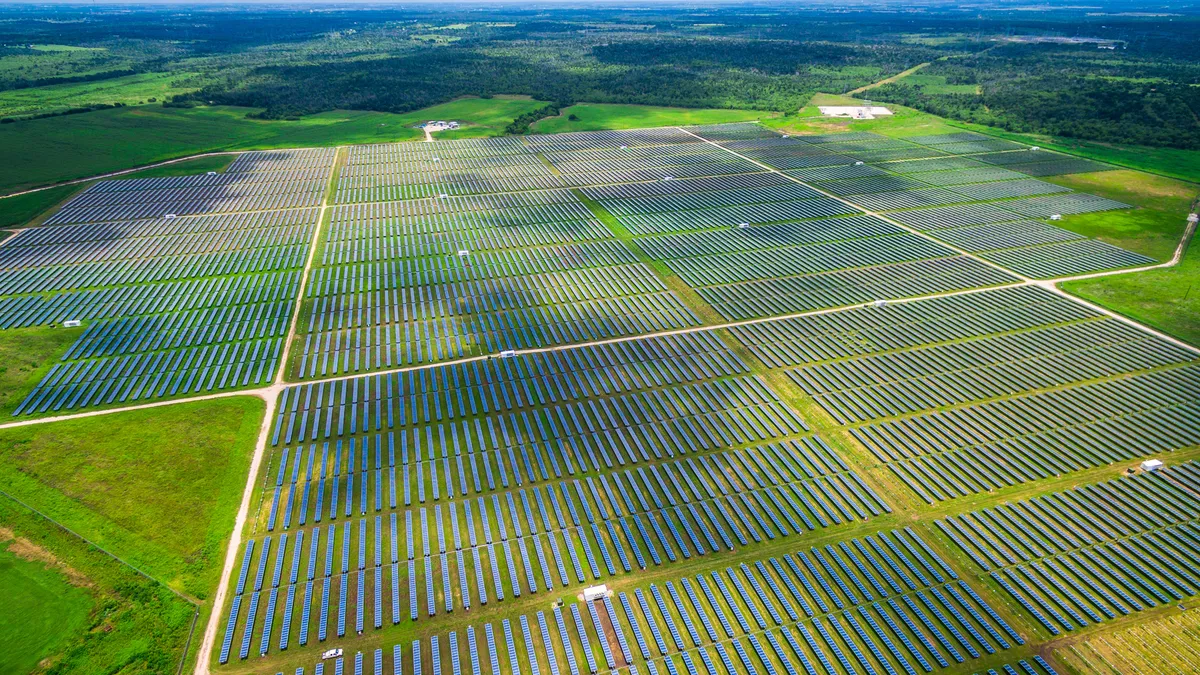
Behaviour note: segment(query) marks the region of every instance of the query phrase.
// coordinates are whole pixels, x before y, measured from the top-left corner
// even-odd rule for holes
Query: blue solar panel
[[[645,640],[633,609],[627,598],[626,594],[622,592],[618,596],[628,620],[631,626],[635,639],[643,658],[648,659],[653,658]]]
[[[232,601],[225,634],[220,651],[219,660],[222,664],[227,663],[236,625],[236,621],[239,613],[242,600],[242,595],[235,595]]]

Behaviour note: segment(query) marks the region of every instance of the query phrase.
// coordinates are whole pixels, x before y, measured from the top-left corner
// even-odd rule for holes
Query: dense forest
[[[1200,147],[1200,40],[1194,39],[1200,13],[1153,14],[1136,11],[1136,4],[1118,2],[1096,7],[1031,10],[933,4],[901,11],[862,7],[741,5],[622,7],[422,6],[388,9],[254,7],[235,11],[217,6],[124,7],[10,6],[0,10],[0,117],[16,118],[82,110],[95,106],[169,100],[169,105],[224,104],[254,107],[259,118],[289,118],[338,108],[405,112],[466,95],[523,94],[562,104],[582,101],[794,111],[816,92],[845,93],[926,63],[918,74],[869,91],[865,96],[1003,128],[1126,143]],[[29,100],[49,84],[59,90],[74,83],[81,93],[75,97],[47,96],[43,107]],[[6,98],[20,93],[20,105],[6,106]]]
[[[1112,50],[1098,48],[1096,44],[1009,44],[973,55],[933,62],[917,76],[871,90],[869,95],[875,99],[917,107],[936,114],[1022,132],[1037,132],[1102,141],[1200,149],[1200,63],[1178,57],[1131,54],[1118,43]]]

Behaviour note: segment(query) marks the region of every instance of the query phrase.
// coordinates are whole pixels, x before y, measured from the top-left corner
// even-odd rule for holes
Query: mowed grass
[[[849,118],[827,117],[820,113],[819,106],[861,106],[865,104],[864,100],[842,95],[818,93],[796,115],[765,120],[764,124],[781,132],[800,135],[822,134],[857,131],[863,131],[898,137],[961,132],[943,118],[906,107],[880,103],[892,111],[894,115],[881,117],[871,120],[856,120]]]
[[[1065,186],[1077,191],[1102,196],[1132,205],[1136,208],[1086,214],[1066,215],[1055,225],[1164,261],[1171,257],[1186,227],[1186,219],[1192,201],[1200,192],[1199,186],[1168,178],[1131,170],[1108,171],[1047,177],[1042,180]]]
[[[223,547],[231,531],[265,405],[259,398],[234,397],[12,428],[0,430],[0,482],[14,496],[171,587],[196,598],[205,598],[217,584]]]
[[[0,529],[0,593],[4,609],[0,613],[0,672],[15,674],[30,673],[44,659],[56,653],[74,633],[84,627],[94,603],[90,594],[75,585],[53,565],[38,557],[31,547],[13,539],[6,529]]]
[[[82,332],[83,328],[71,328],[38,326],[0,331],[0,420],[6,419]]]
[[[433,118],[465,122],[464,130],[437,135],[442,138],[499,135],[513,118],[545,104],[525,98],[462,99],[404,114],[351,111],[331,111],[294,120],[254,120],[246,117],[256,109],[231,107],[166,108],[156,105],[119,108],[0,125],[0,157],[0,193],[96,175],[203,152],[392,142],[422,139],[424,134],[413,125]]]
[[[773,118],[779,114],[763,111],[728,109],[693,109],[634,105],[581,103],[563,109],[560,115],[540,120],[531,127],[533,132],[543,134],[614,129],[623,129],[665,126],[713,124]],[[570,115],[574,115],[579,119],[571,120]]]
[[[1195,345],[1200,346],[1200,253],[1194,241],[1179,264],[1172,267],[1063,283],[1063,289],[1084,299],[1103,306]]]

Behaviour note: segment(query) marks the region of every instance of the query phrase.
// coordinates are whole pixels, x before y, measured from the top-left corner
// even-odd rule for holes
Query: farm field
[[[958,128],[918,115],[869,130],[771,129],[777,123],[715,122],[704,113],[675,126],[466,138],[253,151],[150,175],[94,182],[0,247],[0,330],[63,337],[13,386],[11,418],[33,424],[0,429],[4,469],[22,497],[201,604],[190,659],[211,673],[302,672],[513,675],[594,672],[633,674],[1064,672],[1049,644],[1058,636],[1194,598],[1200,500],[1200,352],[1078,301],[1055,286],[1062,279],[1154,265],[1171,257],[1188,201],[1186,185]],[[584,123],[622,125],[668,112],[603,109]],[[94,412],[101,415],[39,424],[46,416]],[[1149,457],[1167,462],[1158,472],[1136,469]]]
[[[185,81],[194,74],[188,73],[144,73],[91,82],[72,83],[25,89],[11,90],[0,93],[0,117],[16,117],[35,113],[56,112],[98,101],[110,104],[136,105],[145,103],[149,99],[165,100],[171,96],[192,91],[195,87],[178,86],[178,82]]]

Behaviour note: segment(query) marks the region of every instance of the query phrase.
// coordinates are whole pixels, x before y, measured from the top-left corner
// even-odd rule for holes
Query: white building
[[[889,116],[894,113],[885,107],[870,105],[862,106],[818,106],[822,115],[829,117],[842,117],[856,119],[873,119],[880,116]]]

